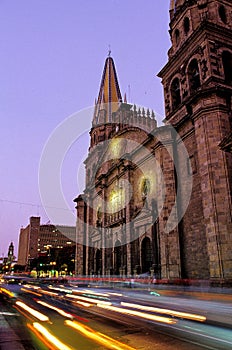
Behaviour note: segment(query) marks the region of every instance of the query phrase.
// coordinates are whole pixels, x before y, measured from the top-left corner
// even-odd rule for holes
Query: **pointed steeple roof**
[[[103,73],[100,86],[100,89],[96,105],[94,119],[94,124],[105,122],[111,122],[112,113],[118,109],[119,105],[122,101],[122,99],[114,63],[113,58],[109,55],[105,62]],[[104,122],[99,120],[100,116],[100,111],[105,109],[106,115]]]

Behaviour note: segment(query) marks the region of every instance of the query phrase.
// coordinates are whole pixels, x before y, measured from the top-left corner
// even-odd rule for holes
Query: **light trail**
[[[30,307],[24,303],[20,301],[16,301],[16,305],[17,305],[30,314],[41,321],[49,321],[49,318],[45,315],[34,309]]]
[[[95,331],[89,327],[83,325],[75,321],[71,321],[67,320],[66,322],[65,320],[65,326],[66,325],[73,328],[88,338],[102,345],[104,345],[104,348],[108,349],[123,350],[135,350],[135,348],[133,348],[112,338],[107,336],[107,335]]]
[[[110,302],[99,300],[97,300],[85,297],[74,295],[66,294],[66,297],[69,298],[74,299],[78,299],[78,300],[87,302],[97,304],[112,305],[112,303]]]
[[[38,301],[36,302],[44,306],[57,312],[61,315],[68,318],[73,318],[73,316],[71,314],[67,313],[63,310],[47,303],[42,301]]]
[[[123,306],[140,309],[146,311],[154,312],[159,313],[167,314],[169,315],[187,319],[191,319],[191,320],[203,322],[206,321],[206,317],[201,315],[194,314],[182,312],[175,311],[168,309],[158,308],[146,306],[138,304],[129,303],[123,302],[121,302],[122,307]]]
[[[28,326],[39,338],[50,350],[75,350],[62,342],[56,337],[49,332],[45,327],[40,324],[34,321],[33,326],[29,325]],[[76,350],[77,350],[76,346],[75,349]],[[37,332],[34,331],[36,330]]]
[[[21,291],[23,291],[27,293],[33,294],[40,297],[42,296],[42,294],[29,290],[25,288],[21,288]]]
[[[16,295],[15,294],[7,289],[6,288],[2,288],[1,286],[0,291],[0,292],[7,295],[12,298]]]
[[[124,314],[135,316],[136,316],[154,321],[164,323],[170,324],[174,324],[178,321],[166,317],[153,315],[152,314],[148,314],[138,311],[128,309],[124,309],[119,307],[111,306],[109,305],[97,304],[98,307]]]

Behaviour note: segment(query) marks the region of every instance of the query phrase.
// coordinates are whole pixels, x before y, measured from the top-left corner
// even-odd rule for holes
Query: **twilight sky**
[[[49,222],[49,218],[42,206],[38,181],[38,170],[43,148],[57,126],[75,113],[92,106],[98,94],[104,63],[110,46],[117,72],[122,96],[126,92],[128,102],[151,108],[160,115],[164,113],[163,90],[160,80],[156,75],[167,61],[167,51],[170,46],[168,30],[169,16],[169,0],[67,0],[0,0],[0,116],[1,120],[0,157],[1,162],[0,175],[1,182],[0,195],[0,255],[6,255],[10,241],[14,243],[16,257],[20,227],[26,227],[30,216],[41,216],[41,223]],[[62,190],[70,211],[75,212],[73,200],[83,189],[83,176],[78,170],[81,162],[85,157],[89,142],[88,131],[91,126],[91,116],[87,122],[83,113],[79,113],[79,123],[83,128],[77,132],[78,140],[66,154],[62,167]],[[158,121],[161,126],[162,117],[158,117]],[[56,224],[69,224],[63,221]]]

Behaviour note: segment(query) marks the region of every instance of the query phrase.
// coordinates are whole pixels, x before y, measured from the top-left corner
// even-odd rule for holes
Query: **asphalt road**
[[[19,338],[24,349],[60,349],[64,350],[75,349],[152,349],[167,350],[171,349],[186,350],[207,349],[222,350],[232,349],[231,304],[222,301],[198,300],[190,298],[153,295],[148,291],[115,291],[97,288],[81,288],[37,285],[33,286],[1,285],[3,299],[1,303],[1,314],[5,321]],[[45,316],[46,320],[39,320],[38,315],[32,314],[32,310],[36,310]],[[0,335],[4,333],[4,328],[0,322]],[[0,349],[7,344],[2,342],[0,336]],[[7,349],[12,350],[9,340]],[[15,294],[8,295],[7,290]]]

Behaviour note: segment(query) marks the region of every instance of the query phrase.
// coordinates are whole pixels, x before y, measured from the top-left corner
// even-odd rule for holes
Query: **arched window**
[[[193,59],[189,65],[188,71],[189,83],[190,91],[193,92],[199,88],[200,86],[200,77],[198,63],[196,59]]]
[[[230,52],[226,51],[225,50],[222,54],[222,59],[224,71],[225,79],[225,83],[231,85],[232,85],[232,54]]]
[[[227,23],[227,17],[225,8],[222,4],[219,8],[218,13],[219,11],[219,16],[223,23]]]
[[[178,78],[175,78],[172,83],[171,86],[171,90],[172,104],[172,108],[174,109],[181,103],[180,88],[180,83]]]
[[[184,31],[186,35],[189,31],[190,29],[190,22],[188,17],[185,17],[184,22]]]
[[[178,29],[176,29],[174,34],[175,36],[175,41],[176,45],[178,45],[180,40],[180,33]]]

